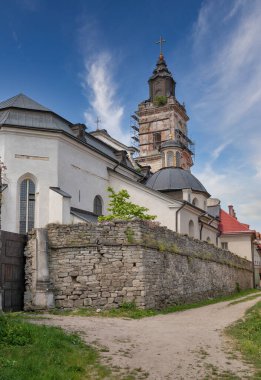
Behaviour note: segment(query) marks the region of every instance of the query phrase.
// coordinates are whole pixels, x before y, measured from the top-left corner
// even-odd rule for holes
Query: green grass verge
[[[242,353],[244,359],[249,362],[253,364],[256,370],[255,375],[251,378],[256,379],[261,379],[261,301],[247,311],[245,318],[237,322],[226,330],[229,335],[235,339],[236,348]]]
[[[259,294],[257,294],[242,298],[242,299],[237,300],[230,303],[229,304],[228,306],[236,305],[236,304],[249,301],[254,299],[260,297],[261,293]]]
[[[161,314],[166,314],[196,308],[213,304],[220,302],[234,300],[247,295],[256,293],[261,295],[261,291],[254,289],[248,289],[250,290],[240,291],[228,296],[224,296],[216,298],[213,298],[189,304],[183,304],[170,306],[161,310],[149,309],[140,309],[136,307],[134,303],[124,303],[118,308],[111,309],[107,310],[102,310],[98,313],[95,309],[87,308],[82,308],[74,310],[67,310],[55,309],[50,311],[50,313],[59,315],[80,316],[84,316],[115,317],[119,317],[137,319],[154,316]]]
[[[78,336],[74,335],[68,335],[58,328],[34,325],[21,320],[20,318],[12,316],[0,315],[0,380],[55,380],[110,379],[111,370],[99,364],[99,356],[97,351],[84,344]]]

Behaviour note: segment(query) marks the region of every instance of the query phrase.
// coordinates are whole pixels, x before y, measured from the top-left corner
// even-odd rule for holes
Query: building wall
[[[57,163],[57,159],[58,143],[56,139],[49,138],[40,132],[22,131],[16,130],[6,132],[1,130],[0,139],[0,145],[4,147],[4,153],[2,159],[7,168],[6,173],[6,181],[8,185],[7,189],[3,192],[2,217],[2,229],[11,232],[19,232],[19,207],[16,207],[19,203],[20,190],[19,186],[24,178],[30,178],[35,182],[36,188],[36,205],[35,226],[40,227],[46,225],[49,219],[49,186],[58,186]]]
[[[177,202],[169,197],[165,196],[162,194],[151,190],[145,186],[138,183],[134,183],[127,178],[119,175],[117,173],[110,171],[110,180],[109,178],[110,186],[117,192],[123,189],[126,189],[130,195],[130,201],[141,206],[145,207],[149,209],[148,213],[151,215],[156,215],[157,217],[155,220],[159,222],[163,225],[172,230],[176,230],[176,211],[181,205],[181,203]]]
[[[238,287],[245,289],[252,287],[251,263],[227,251],[224,251],[206,243],[177,234],[152,222],[142,221],[124,222],[120,221],[100,224],[58,225],[49,225],[47,232],[34,230],[30,235],[26,251],[26,278],[25,309],[30,310],[41,308],[55,307],[69,308],[86,306],[110,308],[118,306],[124,302],[134,302],[141,308],[161,308],[171,304],[197,301],[203,299],[233,293]],[[47,246],[44,235],[48,241],[48,252],[43,250]],[[54,295],[54,304],[49,303]]]
[[[252,261],[252,243],[251,236],[253,235],[247,234],[236,234],[234,235],[221,235],[220,238],[220,242],[221,244],[225,242],[229,243],[228,244],[228,250],[250,261]]]

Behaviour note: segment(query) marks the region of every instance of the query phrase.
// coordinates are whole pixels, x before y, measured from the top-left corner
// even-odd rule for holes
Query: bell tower
[[[186,113],[185,105],[180,104],[176,98],[175,91],[176,83],[166,64],[162,51],[162,45],[165,41],[160,37],[158,44],[160,44],[160,54],[152,75],[149,79],[149,99],[142,102],[138,105],[138,109],[133,117],[138,121],[139,155],[135,161],[142,166],[151,166],[151,171],[155,172],[164,167],[178,167],[189,170],[193,164],[193,142],[187,137],[187,122],[190,120]]]

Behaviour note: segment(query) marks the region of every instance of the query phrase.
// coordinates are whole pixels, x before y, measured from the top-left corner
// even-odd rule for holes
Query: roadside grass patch
[[[253,378],[256,379],[261,379],[261,314],[261,301],[260,301],[246,312],[245,317],[226,329],[226,331],[230,336],[234,338],[235,344],[236,349],[242,353],[244,359],[250,363],[254,365],[256,372]]]
[[[239,303],[246,302],[254,299],[258,297],[260,297],[261,294],[254,294],[256,295],[252,295],[248,297],[246,297],[242,299],[237,300],[230,303],[229,304],[228,306],[235,305]]]
[[[117,308],[109,309],[98,309],[98,311],[92,308],[81,308],[73,310],[65,310],[57,309],[49,310],[48,312],[55,315],[74,316],[83,316],[87,317],[91,316],[106,317],[118,317],[125,318],[138,319],[146,317],[150,317],[162,314],[166,314],[205,306],[221,302],[235,300],[248,295],[261,296],[261,291],[254,289],[249,289],[243,291],[237,292],[228,296],[224,296],[215,298],[211,298],[193,303],[187,304],[181,304],[177,305],[169,306],[161,310],[151,309],[140,309],[133,303],[124,303]]]
[[[58,328],[34,325],[21,320],[21,318],[7,315],[0,315],[0,380],[54,380],[110,379],[111,370],[99,364],[99,357],[97,351],[83,343],[77,335],[67,334]]]

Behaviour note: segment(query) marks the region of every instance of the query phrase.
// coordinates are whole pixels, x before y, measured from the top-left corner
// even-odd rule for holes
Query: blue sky
[[[151,0],[77,0],[0,0],[1,25],[0,40],[0,101],[22,92],[73,122],[85,122],[89,130],[96,128],[94,121],[98,115],[102,122],[101,127],[106,128],[112,136],[129,144],[130,115],[137,109],[137,104],[148,97],[147,81],[155,65],[160,50],[155,43],[161,34],[165,39],[164,55],[177,83],[176,95],[180,102],[185,102],[190,119],[188,126],[190,136],[196,143],[195,165],[191,172],[198,177],[213,196],[221,199],[225,211],[228,204],[233,204],[240,221],[248,223],[261,232],[261,203],[260,199],[261,175],[261,0],[166,0],[162,2]]]

